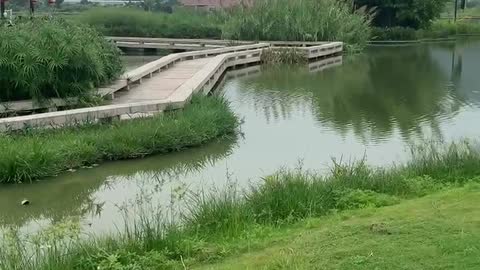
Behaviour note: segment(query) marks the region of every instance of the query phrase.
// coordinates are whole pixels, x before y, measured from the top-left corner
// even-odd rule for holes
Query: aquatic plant
[[[14,26],[0,26],[0,101],[9,101],[25,99],[34,99],[38,101],[48,98],[62,98],[88,96],[91,90],[116,78],[122,70],[122,66],[119,51],[114,45],[108,42],[94,30],[86,26],[73,23],[60,19],[38,18],[31,20],[21,19],[14,22]]]
[[[262,63],[267,64],[300,64],[308,62],[307,58],[303,51],[296,48],[270,48],[268,49],[264,49],[262,53],[261,58]]]
[[[66,170],[94,164],[103,161],[138,158],[157,153],[164,153],[183,150],[183,148],[197,146],[218,137],[227,136],[235,131],[238,124],[238,120],[226,101],[218,97],[194,97],[192,103],[183,110],[170,112],[150,118],[143,118],[106,124],[94,124],[76,127],[68,127],[50,130],[24,130],[22,134],[0,134],[0,183],[26,182],[50,176],[54,176]]]

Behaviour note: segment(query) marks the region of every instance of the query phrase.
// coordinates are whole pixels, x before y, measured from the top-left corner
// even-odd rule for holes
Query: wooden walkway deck
[[[169,109],[176,109],[185,106],[193,94],[198,92],[206,94],[212,90],[227,69],[234,67],[261,63],[261,55],[266,50],[281,46],[281,44],[260,43],[254,44],[203,50],[199,51],[171,54],[149,63],[125,74],[114,83],[106,87],[98,89],[99,95],[110,98],[110,105],[22,116],[0,119],[0,131],[17,130],[27,127],[39,128],[44,127],[59,127],[67,125],[75,125],[79,123],[96,121],[108,118],[116,118],[125,119],[151,115]],[[343,53],[343,43],[337,42],[310,44],[297,43],[284,44],[285,47],[295,47],[303,53],[307,59],[327,58]]]
[[[154,76],[150,79],[143,80],[142,84],[130,91],[118,92],[112,102],[114,104],[130,103],[157,100],[162,100],[166,99],[171,95],[183,84],[190,79],[206,65],[213,58],[205,58],[201,59],[198,59],[181,62],[174,65],[173,67]]]

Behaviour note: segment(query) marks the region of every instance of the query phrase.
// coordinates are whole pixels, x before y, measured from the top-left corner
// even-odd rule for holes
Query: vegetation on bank
[[[146,12],[139,9],[129,8],[103,7],[105,8],[94,8],[77,15],[73,19],[89,25],[95,28],[106,36],[123,36],[146,37],[181,38],[202,38],[221,39],[221,29],[216,19],[213,15],[206,12],[198,12],[181,9],[179,9],[172,13],[158,13]]]
[[[353,0],[356,7],[360,7],[365,6],[369,8],[374,9],[376,14],[373,21],[373,25],[377,27],[407,27],[417,29],[426,28],[430,26],[431,22],[438,18],[449,2],[452,2],[449,0],[417,0],[401,1],[401,2],[389,0]]]
[[[204,262],[189,269],[220,270],[241,270],[245,269],[286,270],[334,269],[355,270],[388,269],[392,270],[407,269],[445,269],[472,270],[477,269],[480,262],[480,227],[478,226],[480,214],[479,200],[480,188],[479,184],[470,184],[463,188],[448,190],[419,199],[403,202],[399,205],[377,209],[365,209],[340,213],[321,219],[308,219],[294,226],[289,226],[274,232],[263,231],[250,239],[241,241],[233,246],[241,248],[251,242],[252,249],[243,248],[240,256],[233,256],[214,263]]]
[[[380,28],[373,27],[372,40],[377,41],[394,40],[402,41],[413,40],[432,39],[453,38],[464,35],[480,35],[480,24],[461,21],[455,23],[446,21],[440,21],[440,20],[433,23],[432,25],[425,29],[416,30],[412,28],[404,27]]]
[[[284,0],[258,0],[250,7],[241,6],[230,10],[211,12],[194,11],[182,9],[177,9],[172,13],[153,13],[131,8],[96,8],[79,14],[75,19],[94,27],[105,35],[174,38],[205,38],[245,40],[319,41],[340,40],[360,47],[365,45],[370,36],[370,23],[371,15],[363,8],[352,13],[351,5],[343,1],[331,0],[300,0],[296,1]]]
[[[198,146],[218,137],[227,136],[235,132],[238,125],[238,119],[230,109],[228,103],[221,98],[211,97],[194,97],[191,104],[182,110],[168,113],[150,118],[146,118],[115,122],[107,124],[93,124],[84,126],[68,127],[51,130],[26,130],[21,134],[0,134],[0,183],[11,183],[26,182],[46,177],[57,175],[65,170],[94,164],[105,161],[135,158],[140,158],[151,154],[178,151],[184,148]]]
[[[14,26],[0,25],[0,102],[28,99],[40,101],[47,98],[62,98],[88,96],[93,89],[116,78],[123,69],[119,51],[116,47],[108,42],[94,30],[86,26],[59,19],[37,18],[32,20],[28,19],[14,21]]]
[[[24,241],[13,230],[7,235],[0,261],[5,269],[113,269],[117,270],[136,269],[184,269],[222,260],[226,257],[262,247],[261,242],[272,242],[287,230],[311,219],[330,215],[314,222],[335,227],[331,222],[338,217],[334,214],[340,212],[342,219],[348,219],[359,212],[342,212],[360,208],[373,208],[394,205],[407,199],[412,199],[442,190],[463,186],[469,182],[480,182],[480,153],[478,147],[466,142],[445,147],[432,146],[426,149],[417,149],[411,162],[391,168],[372,168],[361,162],[350,164],[339,164],[334,162],[330,175],[324,176],[300,170],[280,172],[265,178],[261,186],[254,186],[244,193],[237,191],[233,185],[225,191],[212,194],[191,194],[186,204],[190,206],[177,222],[165,221],[162,215],[143,216],[133,225],[128,226],[126,231],[117,235],[88,241],[77,241],[78,227],[70,223],[61,227],[63,234],[56,235],[49,230],[34,242],[36,255],[30,258]],[[338,257],[362,264],[371,256],[371,250],[362,250],[361,257],[358,249],[362,246],[367,249],[372,242],[356,242],[350,231],[342,240],[350,245],[344,248],[350,252]],[[380,221],[364,229],[385,237],[396,232]],[[409,236],[397,235],[396,242],[392,241],[388,246],[406,249],[403,245],[409,241]],[[440,241],[453,235],[447,230],[433,239],[417,238],[415,244],[425,240]],[[320,226],[318,233],[334,242],[340,240]],[[471,262],[475,257],[476,249],[465,250],[465,254]],[[291,269],[288,261],[270,269]],[[397,266],[393,261],[383,261],[388,268]],[[348,231],[348,227],[337,226],[342,235]],[[432,235],[443,223],[439,223],[432,227]],[[456,248],[451,254],[462,257]],[[311,256],[309,249],[300,258]],[[422,234],[419,228],[410,236]],[[307,242],[317,246],[326,242]],[[380,211],[388,212],[403,206]],[[371,237],[364,232],[360,237]],[[375,210],[363,210],[372,214]],[[465,227],[456,229],[466,232]],[[461,242],[462,247],[470,242]],[[470,224],[473,219],[467,219]],[[451,248],[459,246],[452,244]],[[291,259],[296,256],[286,256]]]

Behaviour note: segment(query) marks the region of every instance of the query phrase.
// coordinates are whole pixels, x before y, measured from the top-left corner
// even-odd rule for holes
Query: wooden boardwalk
[[[165,110],[182,108],[186,105],[193,94],[198,93],[208,94],[215,86],[226,71],[230,68],[261,63],[261,55],[266,50],[271,50],[277,47],[296,47],[308,60],[328,58],[342,53],[344,44],[340,42],[316,43],[277,43],[261,43],[228,47],[181,53],[171,54],[126,73],[111,85],[98,89],[98,94],[111,100],[109,105],[14,117],[0,118],[0,131],[17,130],[27,127],[39,128],[44,127],[57,127],[114,118],[126,119],[141,116],[148,116]],[[319,65],[319,69],[324,67]]]
[[[213,58],[204,58],[200,59],[190,60],[175,64],[173,67],[158,74],[149,79],[144,79],[141,84],[130,91],[125,91],[119,92],[112,101],[112,104],[130,103],[166,99],[170,96],[181,86],[190,79],[206,65]]]

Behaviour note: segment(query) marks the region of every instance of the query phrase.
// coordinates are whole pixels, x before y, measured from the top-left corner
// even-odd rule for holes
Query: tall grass
[[[82,13],[74,18],[74,19],[87,24],[95,28],[105,35],[110,36],[158,37],[159,38],[221,38],[221,30],[216,21],[215,17],[204,12],[198,12],[180,9],[171,14],[146,12],[135,8],[113,8],[94,8]]]
[[[240,191],[232,185],[222,192],[192,194],[187,201],[188,208],[184,211],[181,219],[176,222],[166,222],[162,215],[143,215],[123,233],[105,238],[77,242],[68,246],[62,251],[52,251],[34,260],[27,256],[25,251],[18,252],[18,244],[9,244],[10,248],[4,244],[3,249],[10,251],[0,254],[0,267],[14,265],[18,268],[5,267],[5,269],[146,269],[185,269],[185,263],[190,264],[201,261],[211,261],[235,252],[228,248],[232,244],[275,229],[279,227],[305,218],[318,217],[342,210],[371,207],[378,207],[396,204],[402,199],[422,196],[453,185],[462,185],[469,181],[480,181],[480,153],[478,146],[467,143],[458,143],[447,147],[437,145],[415,149],[411,162],[389,168],[371,168],[362,161],[348,164],[334,162],[329,175],[325,176],[302,170],[282,170],[272,176],[266,177],[261,185],[252,187],[245,191]],[[13,243],[24,240],[14,239]]]
[[[8,101],[24,99],[34,99],[38,101],[47,98],[55,97],[59,98],[87,96],[93,88],[116,78],[122,70],[122,65],[118,49],[107,41],[94,30],[86,26],[58,19],[38,18],[37,19],[16,21],[13,26],[0,26],[0,101]]]
[[[178,151],[184,148],[200,145],[218,137],[225,136],[235,131],[238,123],[236,117],[225,100],[219,98],[195,97],[191,104],[182,111],[173,112],[151,118],[139,119],[109,124],[93,124],[89,126],[70,127],[53,130],[42,130],[26,131],[22,134],[0,134],[0,183],[10,183],[30,181],[50,176],[54,176],[70,168],[75,168],[104,161],[143,157],[155,153],[162,153]]]
[[[370,27],[371,15],[363,9],[352,12],[352,6],[350,1],[325,0],[298,0],[294,1],[286,0],[256,0],[252,7],[240,7],[228,13],[225,18],[225,24],[223,28],[223,37],[228,39],[261,40],[304,41],[342,41],[349,44],[363,47],[370,37]]]

